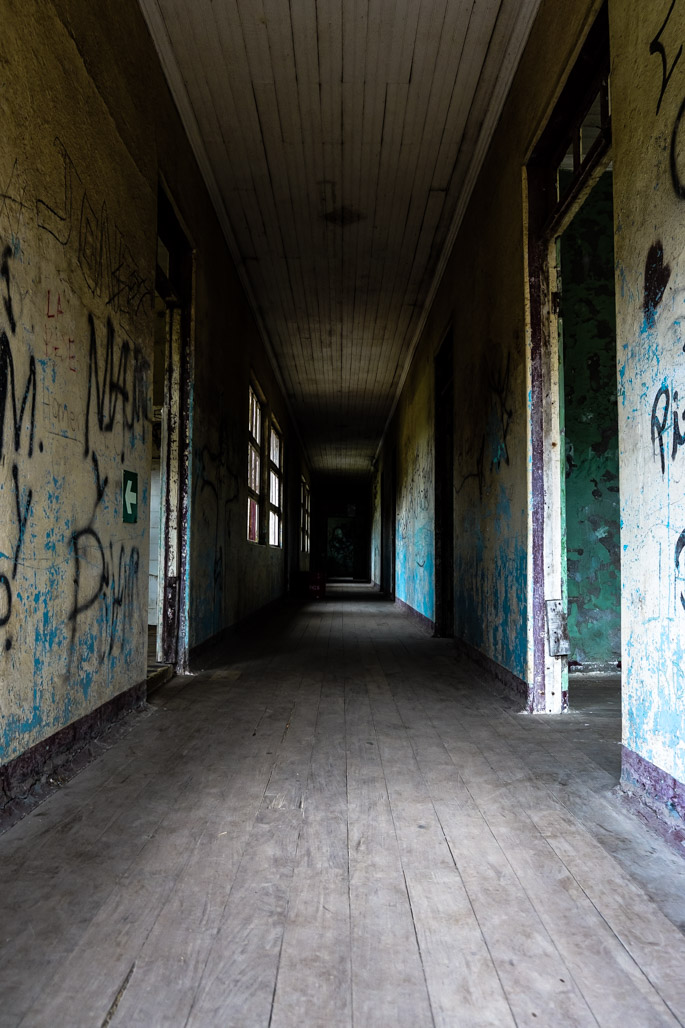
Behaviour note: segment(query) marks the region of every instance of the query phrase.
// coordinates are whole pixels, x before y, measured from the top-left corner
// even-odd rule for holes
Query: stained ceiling
[[[166,75],[313,470],[340,473],[368,473],[394,406],[540,0],[139,0]]]

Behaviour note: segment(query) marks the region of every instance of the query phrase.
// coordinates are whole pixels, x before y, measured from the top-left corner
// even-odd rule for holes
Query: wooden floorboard
[[[685,861],[630,813],[617,795],[620,719],[617,683],[578,686],[578,708],[558,717],[525,715],[496,694],[488,676],[459,656],[449,640],[431,638],[369,587],[335,586],[324,600],[280,609],[264,624],[205,656],[195,676],[173,679],[155,693],[146,711],[131,716],[119,741],[0,838],[0,1027],[225,1026],[289,1028],[550,1025],[659,1026],[685,1024]]]

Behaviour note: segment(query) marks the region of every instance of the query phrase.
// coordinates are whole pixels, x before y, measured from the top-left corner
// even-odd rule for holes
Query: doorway
[[[620,610],[621,584],[620,516],[613,225],[613,175],[610,167],[604,171],[556,242],[557,264],[559,375],[559,416],[565,463],[561,476],[562,596],[565,602],[569,640],[568,669],[572,674],[618,674],[621,655],[621,629]]]
[[[394,599],[395,595],[396,541],[396,499],[397,465],[396,452],[393,448],[390,457],[381,475],[381,591],[387,596]]]
[[[152,440],[149,537],[150,545],[148,618],[148,662],[172,665],[179,674],[188,669],[188,572],[190,531],[188,494],[189,484],[191,360],[190,330],[192,303],[192,251],[167,195],[160,189],[158,200],[158,223],[152,413]]]
[[[450,638],[454,633],[454,492],[453,488],[454,464],[454,395],[453,372],[453,333],[451,328],[442,343],[435,359],[435,635]]]
[[[590,27],[574,64],[527,162],[526,199],[528,213],[529,347],[530,474],[529,643],[530,665],[527,709],[558,713],[568,707],[568,667],[620,665],[620,573],[615,315],[611,154],[611,99],[608,8],[605,2]]]

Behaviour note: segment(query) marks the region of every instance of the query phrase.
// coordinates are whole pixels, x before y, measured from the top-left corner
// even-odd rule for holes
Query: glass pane
[[[249,431],[258,443],[261,435],[261,408],[255,392],[250,387],[249,394]]]
[[[259,537],[258,529],[259,519],[259,505],[252,497],[248,497],[248,540],[257,542]]]
[[[248,448],[248,486],[253,492],[260,493],[260,457],[254,446],[251,443]]]
[[[280,546],[280,518],[278,514],[272,511],[269,517],[269,544],[275,546]]]
[[[572,182],[574,170],[574,150],[573,143],[571,143],[557,170],[556,181],[556,186],[557,202],[563,197]]]
[[[274,472],[270,470],[270,502],[273,506],[280,507],[280,483],[279,476]]]
[[[280,468],[280,455],[281,443],[279,435],[272,428],[270,439],[270,460]]]
[[[601,98],[599,92],[593,102],[581,125],[580,142],[580,157],[582,163],[600,133],[602,125],[601,110]]]

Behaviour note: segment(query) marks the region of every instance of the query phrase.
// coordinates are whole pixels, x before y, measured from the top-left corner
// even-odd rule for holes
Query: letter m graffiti
[[[34,355],[30,357],[28,375],[21,400],[18,401],[12,352],[6,332],[2,331],[0,335],[0,459],[5,455],[5,429],[8,401],[11,400],[11,411],[14,446],[15,453],[20,451],[21,437],[24,420],[30,400],[30,411],[28,457],[33,455],[35,424],[36,392],[36,367]]]

